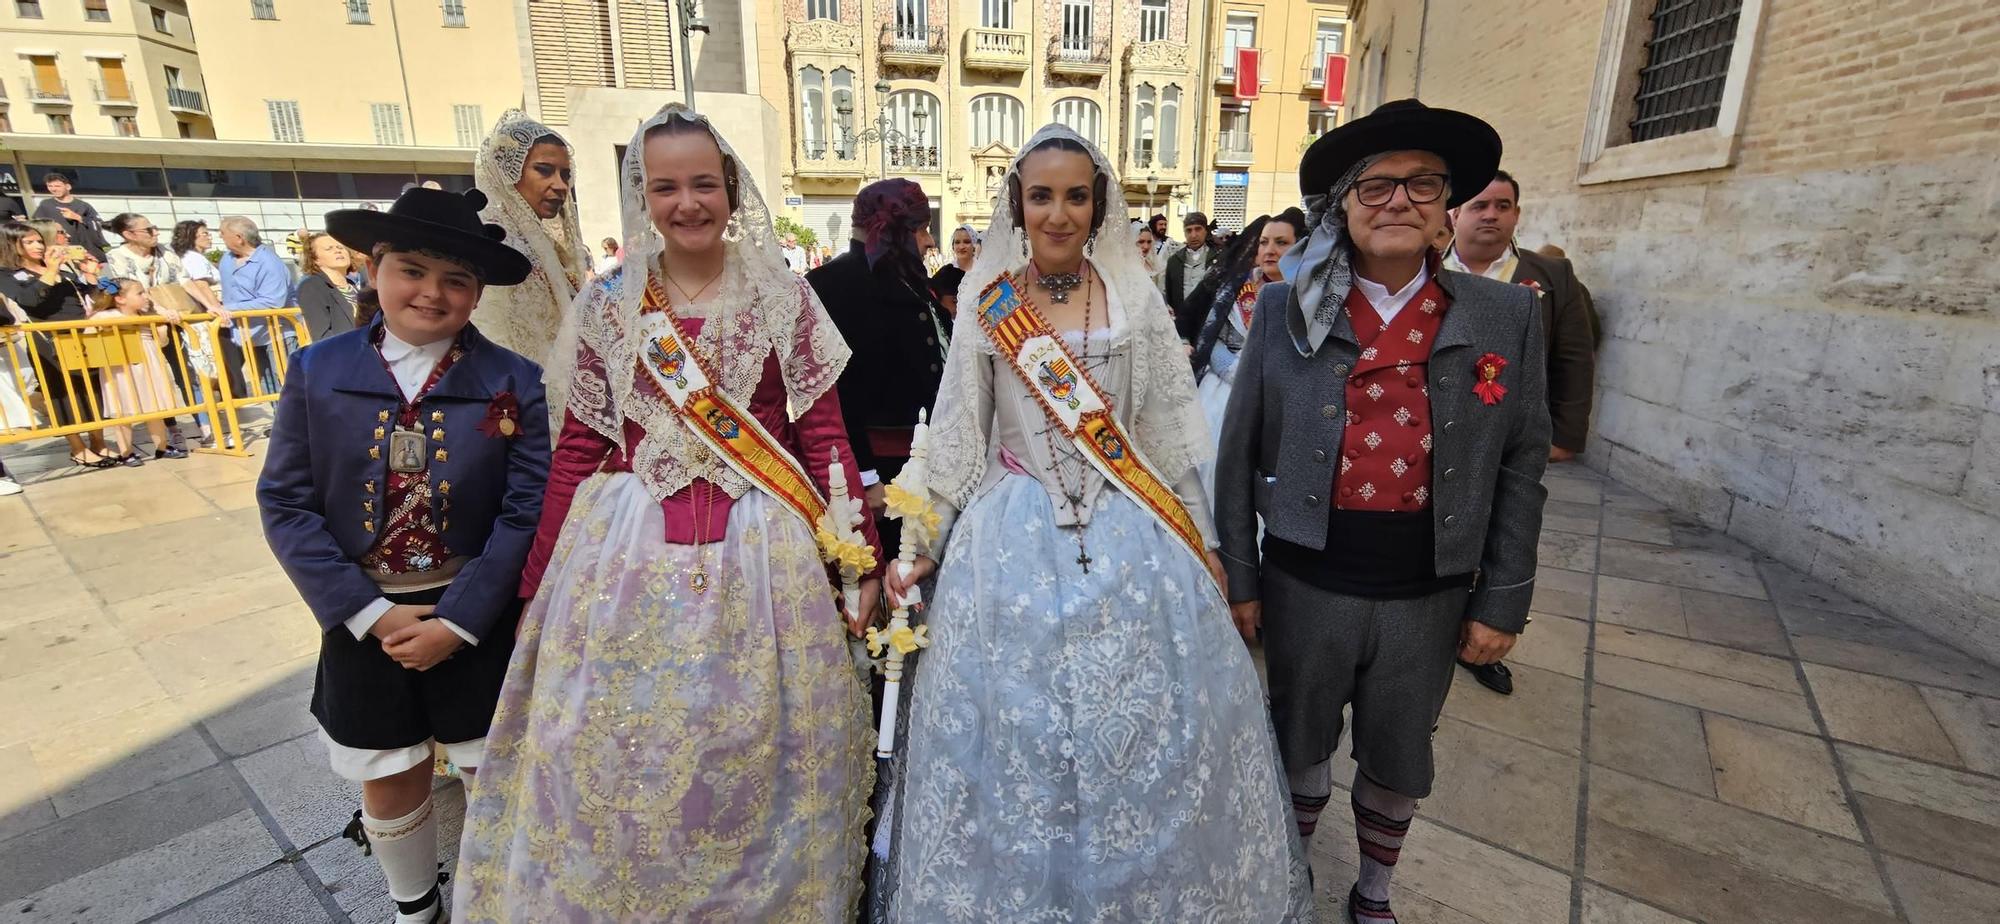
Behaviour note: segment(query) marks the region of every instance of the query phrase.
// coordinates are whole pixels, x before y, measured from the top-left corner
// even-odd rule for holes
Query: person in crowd
[[[179,406],[182,400],[169,372],[152,325],[137,328],[123,325],[100,329],[100,334],[136,334],[143,348],[127,357],[138,361],[112,365],[99,370],[99,393],[104,416],[111,418],[151,414]],[[135,278],[105,278],[102,288],[108,296],[100,300],[101,306],[89,316],[94,319],[139,317],[155,313],[144,283]],[[171,442],[167,420],[152,418],[144,423],[154,445],[154,460],[187,458],[188,450]],[[133,468],[143,464],[143,457],[134,448],[132,425],[123,424],[109,427],[116,454],[111,458]]]
[[[1311,234],[1280,261],[1285,280],[1264,285],[1237,368],[1216,468],[1218,526],[1237,626],[1264,634],[1271,704],[1301,835],[1309,837],[1330,797],[1344,708],[1352,705],[1356,773],[1349,788],[1359,849],[1358,876],[1346,899],[1351,920],[1393,922],[1389,883],[1418,801],[1430,794],[1434,771],[1431,737],[1452,679],[1454,655],[1477,664],[1501,659],[1527,622],[1535,574],[1549,436],[1539,315],[1532,292],[1441,268],[1431,243],[1447,212],[1487,188],[1501,157],[1499,134],[1477,117],[1399,99],[1318,137],[1299,166]]]
[[[1184,245],[1167,258],[1163,284],[1165,298],[1176,320],[1176,327],[1185,342],[1192,344],[1196,340],[1208,306],[1189,304],[1188,297],[1216,262],[1217,252],[1211,244],[1207,217],[1201,213],[1191,211],[1183,217]]]
[[[74,187],[70,178],[60,172],[49,172],[42,177],[48,197],[37,203],[32,218],[62,222],[71,243],[80,246],[101,263],[107,258],[101,217],[92,204],[72,194]]]
[[[1120,185],[1101,150],[1059,123],[1030,137],[1006,174],[984,252],[964,287],[981,301],[961,312],[929,443],[928,469],[942,534],[907,576],[892,568],[888,581],[898,600],[936,569],[935,593],[926,611],[932,642],[915,680],[892,854],[898,858],[889,915],[893,921],[1192,920],[1216,916],[1263,922],[1311,920],[1311,896],[1255,669],[1227,614],[1197,466],[1209,449],[1181,342],[1159,293],[1141,267],[1129,224],[1107,217]]]
[[[266,539],[323,632],[312,707],[335,774],[360,783],[363,801],[354,828],[382,869],[399,924],[433,924],[449,917],[439,894],[438,817],[431,798],[433,755],[440,746],[455,765],[476,773],[517,628],[520,606],[515,585],[537,525],[550,456],[540,369],[484,337],[469,321],[484,286],[519,284],[531,264],[476,214],[481,196],[416,187],[404,193],[386,213],[349,209],[329,212],[325,222],[333,238],[375,256],[381,314],[367,326],[312,343],[289,366],[257,491]]]
[[[1211,433],[1219,440],[1239,354],[1247,340],[1258,294],[1266,283],[1283,281],[1280,259],[1306,233],[1305,216],[1298,208],[1290,208],[1276,216],[1264,216],[1246,227],[1230,257],[1218,264],[1224,269],[1210,299],[1212,307],[1198,339],[1193,356],[1198,398]],[[1214,467],[1212,463],[1202,468],[1203,484],[1213,490]]]
[[[331,234],[321,232],[310,235],[306,240],[295,300],[301,311],[306,329],[313,343],[357,327],[354,297],[359,291],[350,280],[351,250]]]
[[[962,225],[952,231],[950,238],[950,261],[931,275],[930,282],[931,291],[945,309],[948,316],[955,316],[959,287],[977,255],[979,244],[979,235],[968,225]]]
[[[910,456],[910,443],[919,410],[933,408],[950,341],[946,309],[933,298],[920,256],[932,243],[929,199],[920,185],[910,180],[894,178],[871,183],[857,195],[851,217],[852,239],[848,250],[805,275],[853,355],[837,386],[848,439],[858,463],[870,510],[879,515],[883,511],[885,486],[897,476]],[[887,548],[898,548],[900,520],[881,519],[876,525]]]
[[[454,921],[852,921],[865,848],[860,838],[872,773],[872,725],[814,536],[815,493],[829,490],[829,461],[839,461],[850,497],[862,491],[834,388],[850,354],[810,287],[783,265],[767,207],[748,169],[706,118],[673,103],[637,127],[619,171],[624,264],[575,306],[547,376],[573,383],[538,533],[518,588],[529,603],[468,812],[454,892]],[[879,565],[860,585],[864,614],[879,594]]]
[[[290,272],[274,250],[264,242],[256,223],[245,216],[230,216],[221,221],[221,234],[225,252],[218,271],[224,308],[232,312],[286,307],[292,291]],[[255,372],[259,396],[278,393],[281,369],[280,351],[290,354],[292,334],[288,326],[273,318],[257,318],[232,324],[229,334],[246,356],[248,369]],[[273,338],[273,327],[283,325],[283,333]],[[250,392],[237,391],[238,398]]]
[[[241,348],[227,330],[233,321],[230,312],[222,306],[219,269],[207,256],[213,245],[213,236],[205,223],[198,220],[182,220],[175,225],[170,250],[179,260],[183,269],[182,285],[191,297],[214,317],[214,321],[191,325],[185,332],[183,343],[200,374],[203,389],[219,389],[218,378],[227,377],[234,397],[247,394],[242,375],[243,356]],[[205,412],[197,412],[204,446],[213,444],[213,423]],[[216,324],[223,325],[224,334],[211,338],[210,329]],[[201,391],[192,395],[197,402],[205,400]],[[234,448],[233,439],[229,439],[229,448]]]
[[[159,230],[148,217],[135,213],[121,213],[105,225],[106,229],[119,235],[121,243],[109,250],[106,277],[139,280],[148,294],[149,310],[175,325],[161,330],[156,338],[152,328],[144,331],[146,339],[157,342],[165,357],[165,365],[176,384],[175,400],[166,406],[175,407],[199,401],[203,391],[201,359],[206,350],[205,337],[197,350],[182,336],[182,317],[208,310],[185,286],[185,271],[180,260],[160,238]],[[173,448],[185,450],[186,444],[175,417],[169,417],[163,422]],[[212,433],[207,414],[197,413],[197,422],[206,438]]]
[[[66,321],[87,319],[91,292],[97,283],[100,264],[86,253],[57,251],[45,246],[43,233],[27,222],[0,222],[0,294],[13,301],[31,321]],[[54,336],[44,333],[31,335],[35,373],[44,399],[56,424],[65,426],[99,420],[94,386],[86,384],[82,369],[61,373]],[[104,455],[105,445],[101,429],[65,436],[73,464],[89,468],[109,468],[120,464]],[[10,312],[2,320],[13,323]]]
[[[1155,241],[1155,255],[1164,267],[1165,260],[1181,247],[1180,243],[1174,240],[1169,234],[1169,222],[1166,214],[1156,213],[1146,223],[1152,234]]]
[[[1142,268],[1154,282],[1157,289],[1164,286],[1165,263],[1157,249],[1158,242],[1150,226],[1134,221],[1134,234]]]
[[[1572,461],[1585,447],[1593,399],[1595,364],[1593,312],[1589,292],[1579,281],[1569,260],[1518,249],[1514,239],[1520,216],[1518,182],[1503,169],[1487,187],[1451,213],[1457,224],[1455,240],[1444,261],[1446,268],[1522,285],[1537,293],[1545,339],[1547,396],[1552,428],[1550,463]],[[1501,661],[1479,664],[1460,660],[1480,684],[1502,695],[1511,695],[1513,687],[1510,669]]]
[[[573,151],[562,136],[518,110],[508,110],[483,142],[474,164],[475,186],[484,196],[483,218],[505,229],[509,245],[527,256],[533,268],[527,280],[518,285],[489,287],[482,299],[481,329],[489,338],[537,363],[546,364],[570,306],[590,273],[589,256],[574,197]],[[558,429],[567,382],[550,380],[548,391],[551,433]]]
[[[606,237],[601,241],[602,255],[593,268],[594,273],[599,276],[609,275],[610,271],[618,266],[622,256],[617,239],[612,237]]]
[[[803,276],[811,267],[807,266],[808,259],[805,249],[801,246],[795,233],[788,232],[784,235],[783,242],[782,255],[788,267],[795,273]]]
[[[950,235],[951,265],[959,269],[962,273],[970,271],[978,254],[982,237],[969,225],[959,225]]]

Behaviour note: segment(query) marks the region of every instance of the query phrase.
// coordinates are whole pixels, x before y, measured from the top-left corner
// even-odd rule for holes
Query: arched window
[[[1057,101],[1053,108],[1054,120],[1072,129],[1094,144],[1100,142],[1101,110],[1095,102],[1082,97],[1071,97]]]
[[[853,71],[843,67],[834,70],[831,75],[831,119],[829,131],[836,157],[842,160],[851,160],[855,158],[853,135],[851,128],[856,106]]]
[[[989,94],[976,97],[971,101],[971,144],[976,149],[996,142],[1017,151],[1023,143],[1023,105],[1018,99],[1000,94]]]
[[[893,129],[913,142],[935,147],[941,131],[939,100],[928,92],[917,90],[901,90],[889,95],[887,107]]]
[[[1177,141],[1179,110],[1181,106],[1181,89],[1176,85],[1168,85],[1162,90],[1159,112],[1159,164],[1164,167],[1175,167],[1178,162],[1178,150]]]
[[[1136,165],[1144,167],[1152,166],[1157,148],[1158,113],[1157,92],[1150,83],[1140,83],[1134,92],[1133,133],[1134,145],[1132,154]]]
[[[800,69],[798,73],[801,104],[801,128],[800,135],[804,151],[809,159],[819,159],[825,156],[827,148],[827,104],[823,71],[811,65]]]

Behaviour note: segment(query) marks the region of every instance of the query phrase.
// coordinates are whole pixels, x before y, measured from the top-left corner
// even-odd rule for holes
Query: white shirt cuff
[[[392,606],[391,602],[385,598],[378,598],[347,619],[344,624],[357,641],[365,638],[372,627]]]
[[[859,474],[860,483],[865,488],[874,486],[880,483],[880,476],[876,470],[862,470]]]
[[[451,631],[457,635],[469,645],[477,646],[478,639],[449,619],[439,617],[437,620],[443,624]]]

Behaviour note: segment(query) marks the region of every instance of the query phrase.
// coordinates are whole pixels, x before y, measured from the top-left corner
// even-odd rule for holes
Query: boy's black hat
[[[387,212],[358,209],[333,210],[325,215],[328,232],[344,245],[369,254],[378,243],[389,243],[399,247],[432,251],[465,261],[487,285],[515,285],[525,280],[533,267],[523,254],[504,243],[505,231],[497,224],[482,223],[478,213],[487,203],[486,196],[475,188],[462,194],[420,187],[405,190]]]

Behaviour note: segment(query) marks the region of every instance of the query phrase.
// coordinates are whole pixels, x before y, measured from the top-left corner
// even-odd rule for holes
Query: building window
[[[1093,36],[1093,14],[1094,0],[1062,0],[1062,15],[1061,49],[1065,52],[1089,52]]]
[[[185,139],[190,139],[194,137],[193,126],[189,123],[183,120],[176,120],[176,124],[178,129],[179,137]]]
[[[1018,99],[1000,94],[989,94],[976,97],[971,101],[970,108],[972,125],[970,136],[974,150],[997,142],[1011,150],[1018,150],[1023,142],[1022,130],[1024,107]]]
[[[169,17],[166,11],[155,7],[150,9],[152,26],[157,33],[172,35]]]
[[[8,112],[4,110],[0,110],[0,132],[12,132],[11,119]]]
[[[838,160],[855,160],[854,133],[852,129],[856,109],[855,74],[850,68],[836,68],[830,75],[830,103],[831,107],[833,147]]]
[[[936,169],[939,165],[937,139],[940,133],[940,102],[929,92],[906,90],[889,94],[885,109],[892,130],[900,136],[898,143],[889,146],[888,154],[891,167],[909,169]]]
[[[114,115],[112,119],[116,133],[119,137],[138,137],[140,133],[136,117],[128,115]]]
[[[99,58],[97,62],[99,70],[99,78],[96,88],[96,98],[101,101],[131,102],[133,98],[131,87],[123,72],[124,60],[117,58]]]
[[[1735,162],[1745,113],[1745,94],[1769,0],[1607,0],[1603,36],[1581,149],[1579,183],[1590,184],[1727,167]]]
[[[839,0],[806,0],[806,19],[811,20],[832,20],[836,21],[840,20]]]
[[[277,19],[275,8],[275,0],[251,0],[252,18],[260,20],[273,20]]]
[[[15,5],[18,18],[26,19],[39,19],[43,18],[40,0],[16,0]]]
[[[441,7],[443,15],[443,26],[453,28],[461,28],[467,26],[464,0],[441,0]]]
[[[371,18],[369,6],[369,0],[346,0],[347,22],[351,24],[371,24]]]
[[[1336,20],[1322,19],[1318,21],[1310,66],[1311,70],[1311,83],[1322,86],[1326,78],[1326,63],[1328,56],[1344,53],[1344,24]]]
[[[1162,88],[1159,115],[1159,166],[1171,168],[1178,165],[1178,125],[1182,96],[1181,88],[1175,84]]]
[[[927,43],[928,31],[927,12],[928,0],[894,0],[893,15],[894,36],[898,43]]]
[[[1652,16],[1652,35],[1646,42],[1647,63],[1640,69],[1634,116],[1630,123],[1632,141],[1637,142],[1713,127],[1718,118],[1742,1],[1660,0]]]
[[[1099,143],[1101,119],[1100,107],[1089,99],[1078,97],[1069,97],[1057,101],[1053,107],[1053,117],[1055,121],[1068,127],[1094,144]]]
[[[274,141],[285,142],[304,142],[303,133],[297,100],[266,100],[267,112]]]
[[[800,69],[798,77],[799,81],[801,124],[800,138],[807,159],[818,160],[825,156],[828,144],[827,129],[827,105],[824,73],[816,67],[807,66]]]
[[[459,104],[453,106],[453,116],[458,147],[476,147],[480,145],[484,125],[482,107],[478,105]]]
[[[1221,110],[1221,125],[1218,160],[1246,161],[1252,156],[1252,135],[1250,127],[1250,109],[1246,106],[1236,107],[1226,107]]]
[[[48,113],[47,118],[50,134],[75,134],[75,128],[70,115],[61,113]]]
[[[52,55],[27,55],[30,68],[28,88],[30,97],[42,99],[69,99],[69,94],[65,81],[62,80],[57,57]]]
[[[1240,48],[1256,48],[1256,14],[1239,12],[1229,12],[1226,17],[1223,41],[1222,74],[1233,75],[1237,56],[1236,51]]]
[[[403,112],[401,104],[389,103],[372,103],[370,107],[375,143],[382,145],[401,145],[405,143],[404,137]]]
[[[1337,126],[1339,110],[1336,106],[1326,108],[1315,108],[1309,112],[1307,135],[1309,140],[1324,134]]]
[[[112,17],[109,7],[109,0],[83,0],[84,20],[92,22],[110,22]]]
[[[1133,145],[1132,156],[1136,167],[1149,167],[1153,165],[1157,149],[1158,115],[1158,92],[1151,83],[1141,83],[1134,89],[1133,130]]]
[[[1013,12],[1014,0],[981,0],[981,28],[989,29],[1008,30],[1013,29]]]
[[[1139,15],[1139,42],[1165,41],[1168,37],[1169,9],[1169,0],[1141,0]]]

